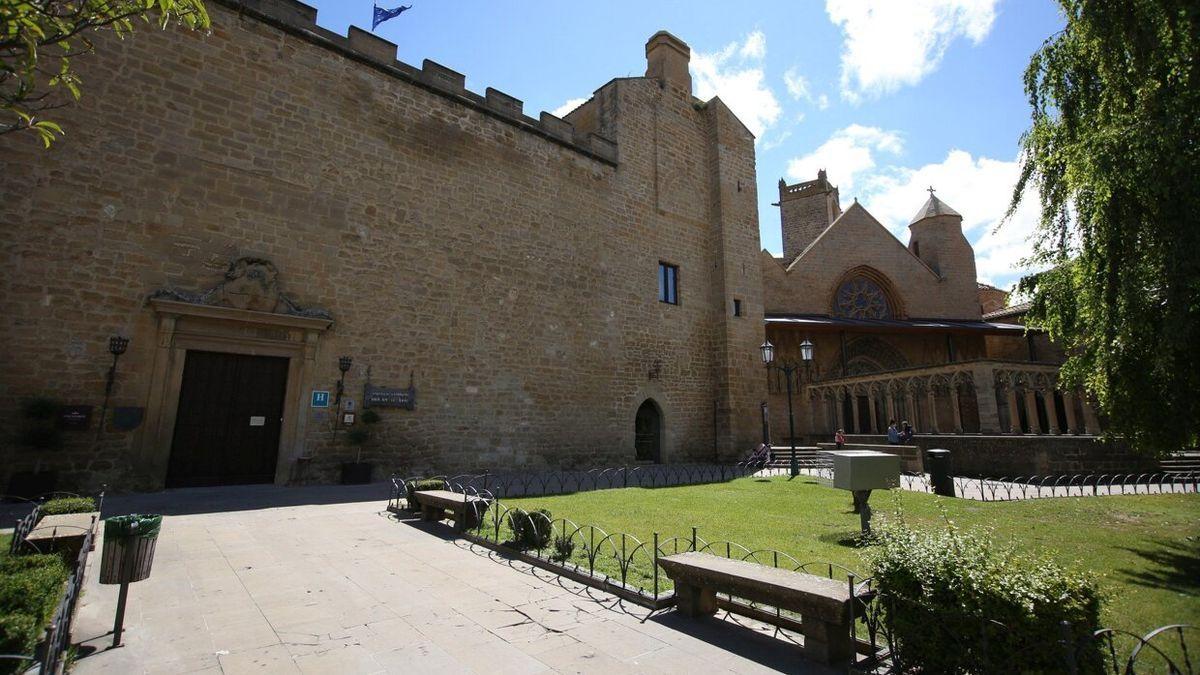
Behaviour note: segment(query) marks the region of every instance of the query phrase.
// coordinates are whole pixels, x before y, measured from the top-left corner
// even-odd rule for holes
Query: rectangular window
[[[735,298],[733,301],[733,313],[735,317],[742,317],[742,303],[740,299]]]
[[[671,304],[678,304],[678,267],[664,262],[660,262],[658,275],[659,301]]]

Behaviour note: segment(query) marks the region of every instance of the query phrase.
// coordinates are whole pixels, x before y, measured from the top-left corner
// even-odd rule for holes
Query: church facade
[[[777,359],[798,367],[791,377],[792,411],[798,434],[810,442],[826,440],[838,429],[867,437],[884,435],[891,424],[911,424],[918,435],[1091,437],[1099,432],[1100,422],[1091,404],[1078,391],[1060,386],[1056,375],[1065,355],[1041,333],[1025,331],[1022,306],[1008,307],[1006,292],[978,282],[973,249],[963,234],[963,217],[932,191],[910,222],[908,243],[900,242],[857,201],[843,211],[838,191],[822,170],[814,180],[791,185],[779,182],[779,198],[784,254],[781,258],[762,252],[766,338],[776,347]],[[776,438],[788,438],[787,375],[773,368],[769,377],[769,407]],[[805,362],[800,345],[812,344],[812,359]]]

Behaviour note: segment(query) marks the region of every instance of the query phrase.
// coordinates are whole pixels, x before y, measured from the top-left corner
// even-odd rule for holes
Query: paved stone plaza
[[[448,525],[398,522],[384,511],[386,488],[379,485],[363,487],[278,488],[271,486],[184,490],[109,498],[104,515],[133,512],[166,512],[151,578],[131,586],[123,648],[109,650],[118,587],[97,585],[100,547],[93,556],[74,638],[95,649],[78,660],[77,673],[298,672],[359,673],[392,672],[420,673],[741,672],[826,672],[802,659],[796,646],[770,637],[771,628],[742,626],[718,619],[695,621],[664,611],[646,619],[649,611],[451,538]]]

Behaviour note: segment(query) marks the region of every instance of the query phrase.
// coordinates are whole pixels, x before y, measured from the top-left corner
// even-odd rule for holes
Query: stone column
[[[1074,399],[1074,391],[1063,391],[1063,397],[1067,427],[1065,433],[1074,435],[1079,433],[1075,412]]]
[[[851,400],[852,408],[852,417],[854,433],[861,433],[861,418],[858,399],[857,395],[852,392],[849,395]]]
[[[837,428],[845,429],[844,410],[841,393],[835,393],[835,404],[836,424]]]
[[[953,385],[949,392],[953,416],[954,434],[963,434],[963,427],[961,415],[961,410],[959,398],[959,389],[958,385]]]
[[[1100,433],[1100,426],[1097,415],[1094,408],[1088,400],[1085,394],[1081,399],[1081,404],[1084,420],[1084,434],[1096,435]]]
[[[822,408],[824,412],[824,417],[820,430],[823,432],[828,432],[830,431],[829,427],[833,418],[833,411],[830,406],[832,405],[831,403],[832,397],[828,396],[823,393],[822,398]]]
[[[907,419],[914,429],[915,430],[920,431],[918,425],[916,410],[915,391],[909,390],[905,392],[905,399],[907,415]]]
[[[931,385],[927,390],[927,400],[929,408],[929,420],[930,430],[934,435],[940,432],[936,407],[936,396],[934,388]]]
[[[1048,387],[1046,391],[1043,393],[1045,401],[1049,432],[1052,435],[1057,435],[1062,432],[1058,429],[1057,414],[1057,407],[1054,396],[1055,391],[1052,387]]]
[[[980,364],[972,367],[972,383],[975,389],[978,412],[980,423],[980,433],[989,434],[1001,433],[999,411],[996,399],[996,379],[993,367],[988,364]]]
[[[1009,433],[1014,434],[1020,434],[1021,432],[1017,396],[1015,386],[1010,384],[1006,390],[1007,402],[1009,410],[1010,424]]]
[[[1026,388],[1025,397],[1026,414],[1029,421],[1030,430],[1030,434],[1035,434],[1039,435],[1042,433],[1040,427],[1037,414],[1037,404],[1035,391],[1031,388]]]
[[[877,417],[877,411],[876,394],[872,392],[869,396],[869,411],[870,418],[868,428],[869,432],[873,434],[879,433]]]
[[[884,393],[886,414],[889,421],[893,420],[897,417],[896,412],[896,407],[894,397],[889,387],[887,387]]]

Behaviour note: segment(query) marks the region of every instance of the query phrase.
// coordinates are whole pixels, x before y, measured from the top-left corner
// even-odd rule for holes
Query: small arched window
[[[841,284],[836,291],[832,310],[834,316],[859,319],[893,319],[894,313],[886,293],[876,282],[864,276],[854,276]]]

